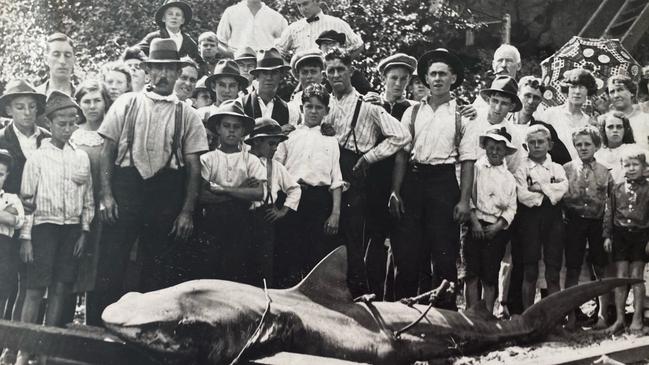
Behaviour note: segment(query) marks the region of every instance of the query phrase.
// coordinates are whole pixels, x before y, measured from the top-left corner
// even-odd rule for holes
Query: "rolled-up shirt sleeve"
[[[409,131],[398,120],[393,117],[382,108],[375,105],[369,105],[370,109],[367,116],[378,126],[385,139],[373,148],[368,151],[364,156],[369,163],[373,163],[386,158],[394,154],[402,148],[410,143],[411,139]]]

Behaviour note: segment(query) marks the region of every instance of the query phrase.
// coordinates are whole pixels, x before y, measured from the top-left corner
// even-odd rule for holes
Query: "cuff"
[[[364,159],[370,164],[372,164],[378,161],[378,159],[375,152],[374,153],[374,148],[363,155],[362,158],[366,158]]]

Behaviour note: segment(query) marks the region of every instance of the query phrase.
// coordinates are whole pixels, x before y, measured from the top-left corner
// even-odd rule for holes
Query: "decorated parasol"
[[[640,81],[641,73],[640,65],[622,45],[618,39],[603,39],[585,38],[574,36],[554,54],[541,63],[543,83],[547,88],[544,94],[544,103],[551,106],[561,104],[565,101],[565,97],[560,90],[560,86],[565,71],[576,68],[583,68],[592,72],[596,79],[599,95],[606,86],[606,81],[609,76],[621,74],[629,76],[636,82]]]

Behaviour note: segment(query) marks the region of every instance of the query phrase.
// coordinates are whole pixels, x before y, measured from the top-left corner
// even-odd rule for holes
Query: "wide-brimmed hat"
[[[292,74],[296,79],[298,76],[297,69],[299,68],[300,64],[307,60],[311,59],[318,60],[324,70],[324,58],[322,52],[318,49],[310,49],[312,50],[299,51],[295,53],[291,60],[290,65]]]
[[[443,62],[450,66],[456,74],[457,78],[455,82],[450,88],[453,89],[461,85],[464,79],[464,66],[461,60],[454,54],[443,48],[437,48],[437,49],[427,52],[419,58],[417,65],[417,72],[420,79],[428,88],[429,86],[426,80],[427,71],[431,63],[436,62]]]
[[[171,7],[175,7],[180,8],[184,15],[184,21],[185,19],[184,25],[188,24],[192,18],[192,10],[190,6],[186,3],[182,1],[174,0],[166,0],[163,5],[158,8],[155,14],[155,23],[161,27],[164,27],[165,25],[162,20],[164,13],[167,9]]]
[[[346,41],[346,37],[344,33],[341,33],[334,30],[328,30],[322,32],[315,41],[315,42],[319,47],[324,42],[337,42],[342,46],[344,45]]]
[[[5,92],[0,98],[0,116],[7,118],[11,118],[6,112],[6,107],[13,98],[20,96],[33,96],[37,103],[38,115],[42,114],[45,110],[46,100],[46,95],[37,92],[35,88],[28,82],[22,79],[17,79],[9,82],[6,87]]]
[[[81,120],[85,120],[83,113],[80,107],[72,97],[62,92],[57,90],[53,90],[47,98],[45,109],[45,115],[50,119],[51,114],[59,110],[65,109],[71,107],[76,109]]]
[[[485,149],[485,144],[487,139],[491,139],[500,142],[505,142],[507,155],[510,155],[517,152],[517,148],[512,144],[511,139],[511,135],[507,131],[505,127],[500,128],[496,128],[489,130],[483,134],[479,136],[479,144],[481,148]]]
[[[234,54],[234,59],[235,61],[246,60],[257,60],[257,53],[250,47],[246,47],[244,48],[238,49]]]
[[[145,64],[160,63],[177,63],[184,66],[188,63],[181,60],[177,48],[177,46],[174,40],[167,38],[157,38],[152,40],[150,45],[148,58],[144,62]]]
[[[267,137],[278,137],[281,142],[289,138],[285,135],[281,127],[278,122],[271,118],[262,117],[256,119],[254,129],[244,141],[247,144],[251,145],[253,140],[260,138]]]
[[[518,95],[518,84],[515,79],[509,76],[505,75],[499,75],[493,80],[490,88],[481,90],[480,95],[485,101],[489,102],[489,98],[495,93],[503,94],[511,98],[514,104],[514,108],[510,111],[515,112],[522,110],[522,103]]]
[[[257,52],[257,63],[256,68],[250,71],[251,74],[261,71],[266,70],[278,70],[282,71],[290,69],[290,66],[286,64],[279,51],[275,47],[267,50],[261,50]]]
[[[249,84],[248,78],[241,76],[238,65],[234,60],[228,59],[223,59],[218,61],[214,69],[214,72],[207,78],[205,82],[207,87],[212,91],[213,85],[217,78],[222,77],[231,77],[235,78],[238,82],[241,90],[245,89]]]
[[[225,116],[234,116],[243,121],[244,129],[244,135],[250,134],[253,130],[255,126],[255,120],[247,115],[245,114],[243,106],[240,101],[235,99],[236,100],[229,100],[222,103],[215,113],[210,116],[205,123],[205,127],[214,133],[216,133],[216,129],[221,120]]]
[[[413,57],[403,53],[397,53],[386,58],[379,62],[378,67],[379,73],[384,74],[391,68],[396,67],[403,67],[407,69],[411,73],[415,72],[417,65],[417,60]]]

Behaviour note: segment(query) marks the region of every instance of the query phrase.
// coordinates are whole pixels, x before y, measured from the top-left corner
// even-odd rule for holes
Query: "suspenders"
[[[462,129],[462,118],[458,110],[458,106],[456,101],[456,105],[454,110],[455,120],[455,124],[454,145],[457,150],[458,148],[458,156],[459,154],[459,147],[463,136]],[[421,102],[417,102],[413,107],[411,116],[410,131],[412,138],[413,142],[412,143],[414,148],[415,140],[415,124],[418,113],[422,104]]]
[[[355,130],[357,123],[361,107],[363,102],[360,97],[357,101],[352,119],[350,127],[350,131],[347,136],[341,147],[345,148],[350,137],[353,137],[355,153],[360,155],[361,153],[358,148],[356,135]]]

